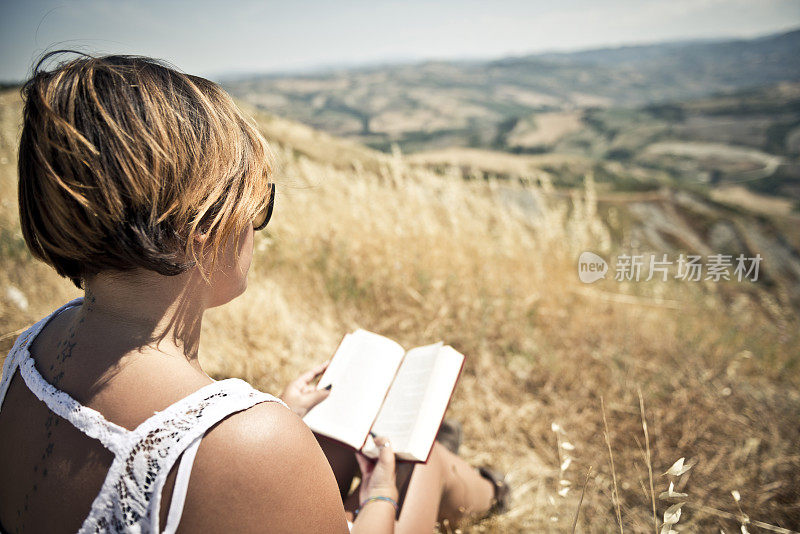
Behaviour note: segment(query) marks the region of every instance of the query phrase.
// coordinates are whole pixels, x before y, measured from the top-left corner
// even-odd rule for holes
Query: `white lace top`
[[[84,299],[80,298],[68,303],[34,325],[19,336],[5,361],[0,386],[0,409],[14,374],[18,370],[28,388],[56,414],[69,422],[88,436],[98,440],[115,456],[99,493],[94,500],[79,533],[158,533],[161,495],[168,474],[182,453],[164,533],[174,533],[178,526],[182,512],[191,469],[197,449],[203,436],[208,429],[228,415],[267,401],[285,404],[274,396],[256,390],[240,379],[226,379],[209,384],[149,418],[130,431],[105,419],[99,412],[83,405],[45,381],[37,369],[29,351],[30,344],[49,320],[68,308],[81,305]]]

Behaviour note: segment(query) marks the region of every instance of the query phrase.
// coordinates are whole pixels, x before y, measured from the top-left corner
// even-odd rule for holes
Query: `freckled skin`
[[[46,441],[42,448],[41,458],[33,467],[33,474],[29,487],[24,496],[22,508],[17,510],[17,515],[20,519],[28,516],[22,512],[28,512],[29,504],[37,492],[40,485],[48,475],[48,468],[43,466],[52,456],[55,446],[52,436],[52,428],[60,423],[61,418],[49,411],[44,425],[47,430]],[[72,358],[77,342],[72,341],[75,337],[76,329],[85,322],[85,316],[82,316],[77,322],[72,324],[65,337],[58,345],[59,351],[49,369],[53,377],[52,384],[57,389],[62,381],[65,374],[64,369],[65,362]],[[92,312],[96,300],[91,291],[87,291],[85,297],[86,312]],[[21,532],[26,529],[23,523],[17,531]]]

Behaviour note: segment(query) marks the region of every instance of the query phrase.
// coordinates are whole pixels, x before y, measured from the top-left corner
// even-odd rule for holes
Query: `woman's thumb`
[[[395,466],[395,455],[390,442],[387,438],[382,437],[378,437],[374,439],[377,446],[380,447],[378,463],[389,472],[394,472]]]
[[[329,396],[331,392],[331,387],[315,390],[313,399],[314,401],[314,405],[318,404],[324,400]]]

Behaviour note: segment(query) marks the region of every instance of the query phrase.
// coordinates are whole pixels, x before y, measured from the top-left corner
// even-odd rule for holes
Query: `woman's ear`
[[[210,223],[205,222],[197,226],[194,233],[193,238],[194,244],[200,246],[205,246],[208,242],[210,238],[211,234]]]
[[[200,256],[199,257],[203,258],[206,256],[207,246],[211,237],[211,233],[207,230],[203,231],[200,227],[194,235],[192,239],[195,250],[199,252]]]
[[[210,237],[210,231],[205,231],[203,232],[199,231],[193,235],[194,240],[196,244],[201,245],[205,245]]]

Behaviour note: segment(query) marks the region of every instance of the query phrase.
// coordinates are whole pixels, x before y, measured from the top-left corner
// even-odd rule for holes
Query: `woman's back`
[[[0,466],[0,520],[7,531],[44,532],[109,531],[174,532],[179,522],[193,459],[204,433],[224,417],[264,401],[278,401],[274,397],[256,391],[239,379],[212,382],[186,372],[189,366],[176,367],[176,372],[165,374],[163,369],[147,374],[140,358],[122,359],[123,364],[112,377],[101,377],[102,390],[91,390],[91,362],[102,364],[102,358],[87,358],[87,346],[71,326],[81,322],[79,299],[65,306],[24,333],[7,357],[0,389]]]

